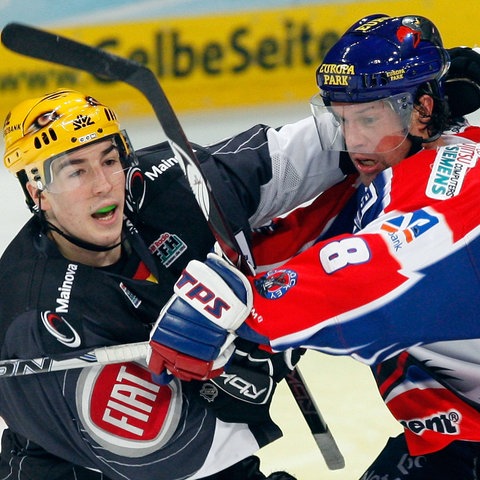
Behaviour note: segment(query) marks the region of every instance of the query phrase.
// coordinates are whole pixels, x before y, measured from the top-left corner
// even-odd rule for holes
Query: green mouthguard
[[[115,205],[112,205],[105,207],[98,210],[97,211],[96,213],[101,213],[99,214],[107,213],[115,209]]]

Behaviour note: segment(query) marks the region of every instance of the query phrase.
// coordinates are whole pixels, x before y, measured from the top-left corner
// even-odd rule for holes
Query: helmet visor
[[[79,148],[74,149],[51,158],[44,162],[45,188],[51,193],[75,192],[81,189],[92,188],[96,183],[107,182],[112,185],[125,184],[125,170],[130,167],[127,161],[128,157],[123,147],[119,146],[120,140],[116,134]]]
[[[406,139],[410,129],[413,109],[413,101],[411,93],[400,93],[384,99],[361,103],[342,103],[334,102],[330,105],[326,106],[320,93],[315,95],[310,102],[323,150],[345,151],[351,153],[384,153],[397,149]]]

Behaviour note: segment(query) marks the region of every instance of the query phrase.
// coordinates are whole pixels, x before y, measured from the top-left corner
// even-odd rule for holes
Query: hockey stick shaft
[[[56,359],[49,357],[40,357],[32,359],[16,359],[0,361],[0,378],[12,377],[43,373],[95,366],[134,361],[140,362],[145,360],[148,350],[148,342],[139,342],[130,344],[109,346],[96,348],[82,353],[75,352],[75,356],[67,355]]]
[[[0,361],[0,378],[14,377],[80,368],[88,368],[93,366],[135,361],[144,363],[148,350],[148,342],[140,342],[130,344],[101,347],[81,353],[76,352],[75,356],[69,355],[62,358],[40,357],[32,359],[16,359]],[[301,411],[320,450],[329,469],[334,470],[344,468],[345,462],[336,442],[312,397],[301,374],[298,369],[294,369],[287,377],[287,383],[297,403],[301,405]]]
[[[305,420],[324,458],[325,462],[330,470],[335,470],[345,468],[345,460],[336,442],[313,397],[309,391],[302,375],[297,367],[286,376],[287,384],[301,410]]]
[[[76,352],[75,356],[69,355],[55,359],[47,356],[30,359],[16,359],[0,361],[0,378],[14,377],[80,368],[87,368],[97,365],[105,365],[133,361],[144,362],[148,351],[148,342],[139,342],[137,343],[101,347],[80,353]],[[307,388],[304,380],[298,369],[294,369],[288,376],[288,385],[297,402],[301,402],[301,410],[313,436],[323,455],[327,465],[331,470],[343,468],[345,464],[343,457],[327,425]]]
[[[157,79],[151,70],[141,64],[55,34],[17,23],[12,23],[5,26],[2,32],[2,43],[9,49],[18,53],[39,59],[82,70],[101,77],[124,82],[141,92],[150,103],[167,137],[176,158],[181,165],[212,232],[226,256],[245,274],[253,273],[253,258],[250,252],[240,246],[248,246],[240,231],[236,236],[232,231],[212,192],[209,184],[202,172],[198,161],[178,119]],[[296,390],[289,386],[311,430],[313,423],[309,419],[315,414],[311,411],[303,412],[304,402],[296,398]],[[325,434],[328,428],[317,409],[319,420],[315,426],[316,431],[311,433]],[[297,375],[296,382],[297,386],[303,383],[303,379]],[[308,389],[303,384],[303,390],[308,397]],[[337,447],[337,453],[343,462],[343,457]],[[310,404],[315,406],[314,401],[310,398]],[[287,383],[294,381],[287,378]]]
[[[69,355],[65,358],[40,357],[32,359],[16,359],[0,361],[0,378],[14,377],[80,368],[88,368],[93,366],[135,361],[144,363],[148,350],[148,342],[140,342],[130,344],[101,347],[81,353],[76,352],[76,356]],[[329,469],[334,470],[344,468],[345,464],[344,459],[327,425],[307,388],[302,376],[298,369],[294,369],[288,376],[288,385],[297,402],[301,402],[301,411],[320,450]]]

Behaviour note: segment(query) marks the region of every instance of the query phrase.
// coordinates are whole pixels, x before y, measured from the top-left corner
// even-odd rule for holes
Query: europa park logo
[[[322,64],[318,70],[317,76],[319,84],[327,85],[331,85],[348,86],[348,82],[351,76],[355,75],[355,69],[354,65],[348,64]]]

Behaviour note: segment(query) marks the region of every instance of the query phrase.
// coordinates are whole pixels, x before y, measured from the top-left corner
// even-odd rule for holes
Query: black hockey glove
[[[236,349],[229,363],[225,368],[225,372],[215,378],[202,382],[195,381],[185,387],[195,389],[194,395],[208,408],[213,409],[220,420],[227,422],[254,423],[260,423],[270,419],[269,410],[273,394],[277,385],[293,368],[299,360],[304,351],[303,349],[290,350],[280,353],[272,354],[260,349],[254,344],[238,337],[235,342]]]
[[[480,53],[477,51],[468,47],[456,47],[448,50],[451,60],[451,64],[449,69],[445,78],[445,91],[450,109],[452,118],[461,117],[477,110],[480,106]]]

